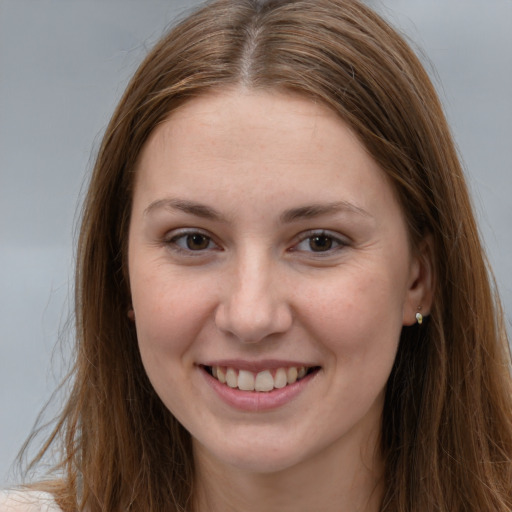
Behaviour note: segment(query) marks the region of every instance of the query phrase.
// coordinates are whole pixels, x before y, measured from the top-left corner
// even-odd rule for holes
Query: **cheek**
[[[197,287],[189,287],[178,279],[168,279],[165,273],[152,276],[148,272],[143,279],[132,279],[132,296],[139,349],[144,368],[151,383],[162,401],[176,416],[181,422],[183,414],[191,406],[183,396],[183,389],[194,389],[194,383],[190,381],[190,373],[194,366],[193,350],[204,328],[208,309],[204,296]]]
[[[147,271],[142,275],[135,275],[132,281],[132,300],[135,313],[135,320],[139,345],[143,358],[152,352],[155,357],[183,355],[194,339],[196,339],[204,325],[210,309],[209,302],[204,291],[206,283],[191,283],[186,280],[157,269],[154,273]]]
[[[337,364],[354,367],[355,371],[370,375],[374,372],[383,375],[388,373],[394,360],[402,327],[402,316],[404,288],[388,274],[368,271],[364,273],[357,272],[348,273],[338,280],[332,279],[319,289],[309,294],[309,299],[302,309],[310,312],[304,322],[308,329],[323,345],[325,350],[330,352]]]
[[[335,417],[333,424],[349,425],[358,423],[372,411],[372,416],[377,422],[383,405],[384,392],[396,355],[401,329],[401,312],[400,301],[396,295],[392,300],[389,295],[390,284],[373,276],[366,279],[361,277],[357,282],[345,282],[344,292],[340,295],[338,287],[333,287],[330,293],[323,293],[310,303],[311,312],[308,330],[318,340],[326,354],[326,374],[330,380],[328,388],[334,392],[325,395],[326,408],[332,410]],[[376,286],[380,291],[375,293]]]

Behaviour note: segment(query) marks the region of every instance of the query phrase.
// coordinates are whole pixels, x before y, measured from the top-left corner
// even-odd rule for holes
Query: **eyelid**
[[[193,256],[200,256],[212,250],[222,250],[211,234],[204,230],[199,228],[181,228],[170,231],[163,237],[163,244],[175,252]],[[208,239],[210,243],[214,245],[214,247],[209,247],[200,250],[196,250],[180,247],[177,243],[177,241],[192,235],[201,235]]]
[[[323,257],[330,256],[335,252],[349,245],[350,245],[350,240],[346,237],[335,232],[325,229],[312,229],[301,233],[297,236],[297,240],[289,250],[292,252],[302,252],[312,254],[316,257]],[[316,236],[324,236],[333,240],[336,244],[336,246],[324,251],[303,250],[296,248],[302,243]]]
[[[221,246],[209,232],[200,228],[187,228],[173,229],[163,237],[162,243],[171,250],[177,253],[181,253],[188,256],[203,256],[207,253],[213,250],[219,251],[223,250]],[[325,229],[312,229],[300,233],[296,236],[292,246],[287,250],[290,252],[299,252],[318,257],[326,257],[331,256],[338,251],[350,245],[350,240],[339,233]],[[324,251],[317,251],[304,249],[300,249],[299,245],[316,236],[321,236],[332,239],[335,247],[331,247]],[[182,247],[176,242],[179,240],[195,234],[201,235],[208,239],[209,243],[207,248],[196,250]]]

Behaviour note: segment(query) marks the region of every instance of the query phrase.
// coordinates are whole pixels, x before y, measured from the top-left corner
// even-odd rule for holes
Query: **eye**
[[[199,252],[219,248],[208,235],[198,231],[181,231],[181,232],[170,237],[165,243],[180,251],[195,252]]]
[[[328,236],[321,234],[323,235],[317,235],[308,238],[309,243],[309,247],[312,251],[317,252],[324,252],[330,250],[335,242],[332,237]]]
[[[311,252],[318,253],[327,253],[335,251],[342,248],[348,244],[348,243],[332,233],[324,231],[314,231],[312,232],[308,232],[302,235],[301,241],[293,247],[293,251]]]

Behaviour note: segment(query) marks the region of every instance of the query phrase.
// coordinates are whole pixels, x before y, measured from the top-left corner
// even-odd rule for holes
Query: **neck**
[[[195,446],[196,474],[195,512],[259,512],[263,509],[267,512],[308,512],[319,509],[325,512],[375,512],[379,511],[383,492],[382,483],[383,465],[377,445],[378,435],[372,435],[364,450],[351,443],[347,446],[328,446],[314,457],[286,469],[269,472],[256,472],[225,464],[206,452],[201,446]]]

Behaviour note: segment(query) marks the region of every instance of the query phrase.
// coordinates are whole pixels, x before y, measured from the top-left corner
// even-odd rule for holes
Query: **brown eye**
[[[291,251],[298,251],[304,253],[316,254],[318,257],[323,256],[327,256],[336,254],[349,245],[349,242],[345,240],[342,236],[334,232],[320,230],[316,231],[310,231],[301,234],[301,240],[291,248]]]
[[[166,243],[170,248],[189,253],[195,252],[197,253],[217,249],[219,247],[213,242],[212,238],[205,234],[198,231],[191,230],[187,232],[182,232],[169,239]]]
[[[332,237],[325,235],[317,235],[309,238],[309,246],[312,251],[317,252],[321,252],[330,250],[333,246],[333,241]]]
[[[186,245],[189,250],[196,251],[207,249],[209,246],[211,241],[210,238],[200,233],[193,233],[195,234],[190,234],[186,236]]]

